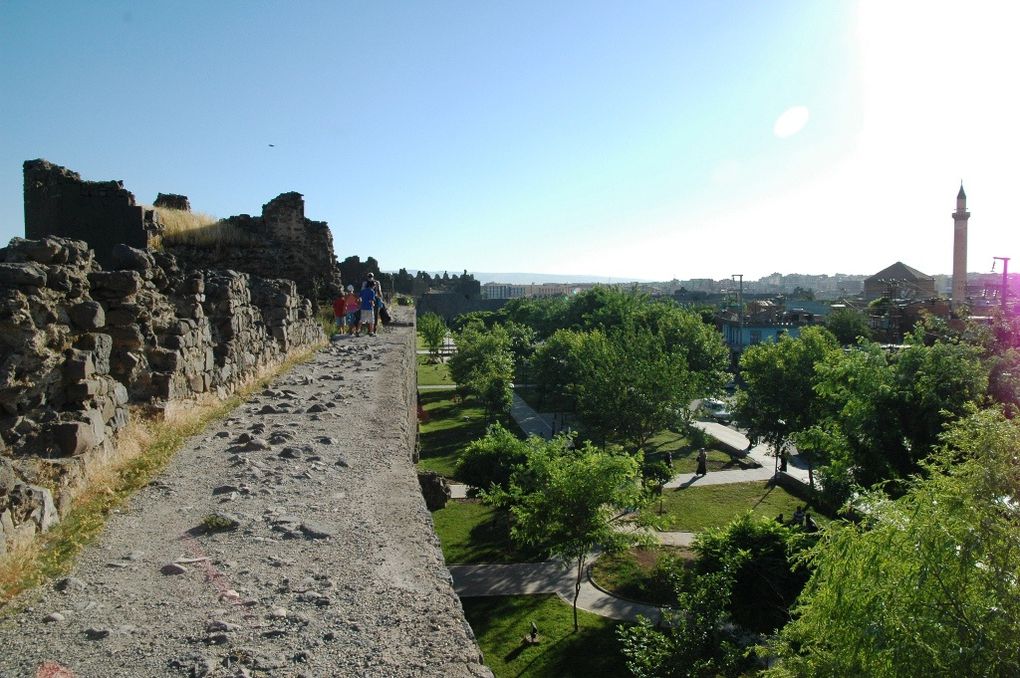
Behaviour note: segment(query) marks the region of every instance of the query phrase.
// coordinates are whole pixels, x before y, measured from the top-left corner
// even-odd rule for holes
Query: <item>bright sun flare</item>
[[[783,112],[776,120],[773,131],[776,137],[782,139],[790,137],[799,132],[807,122],[810,116],[809,111],[806,106],[794,106]]]

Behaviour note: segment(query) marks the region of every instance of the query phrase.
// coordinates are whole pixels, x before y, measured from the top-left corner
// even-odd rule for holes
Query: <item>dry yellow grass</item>
[[[257,244],[258,240],[251,234],[233,225],[202,212],[193,212],[161,207],[156,207],[155,210],[164,229],[161,240],[164,246],[184,245],[205,248],[211,248],[223,246],[248,246]]]

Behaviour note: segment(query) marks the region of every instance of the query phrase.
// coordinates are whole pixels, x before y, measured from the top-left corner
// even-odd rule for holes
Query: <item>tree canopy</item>
[[[520,545],[544,547],[575,569],[574,627],[577,631],[577,602],[586,560],[595,548],[612,551],[634,542],[635,536],[616,531],[611,521],[618,507],[631,506],[638,504],[640,493],[638,461],[632,456],[605,452],[586,442],[578,449],[568,451],[557,445],[548,445],[534,451],[527,464],[516,468],[510,480],[510,489],[506,492],[495,491],[489,495],[489,500],[509,506],[514,519],[510,535]]]
[[[807,560],[813,572],[797,607],[795,620],[784,628],[773,648],[779,659],[768,676],[1013,676],[1020,675],[1020,475],[1020,429],[994,409],[971,413],[945,433],[943,447],[909,483],[904,495],[892,501],[875,489],[856,502],[867,518],[860,524],[835,525],[827,529]]]

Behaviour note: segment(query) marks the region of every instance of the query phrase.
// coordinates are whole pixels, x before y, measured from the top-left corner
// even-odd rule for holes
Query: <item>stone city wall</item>
[[[78,173],[39,159],[24,162],[24,195],[25,233],[27,238],[36,239],[48,236],[57,236],[86,241],[95,252],[97,261],[109,267],[112,248],[121,243],[138,248],[148,248],[160,231],[160,227],[152,209],[136,204],[134,195],[125,189],[122,181],[83,181]]]
[[[56,237],[33,240],[16,238],[0,251],[0,554],[27,542],[56,522],[92,474],[112,459],[118,435],[129,422],[131,404],[158,409],[211,394],[222,398],[284,360],[289,353],[320,344],[326,339],[309,300],[299,295],[294,281],[262,279],[235,271],[186,269],[170,254],[117,245],[111,248],[109,268],[102,268],[85,242]]]
[[[437,313],[449,324],[459,315],[470,312],[479,311],[497,311],[507,304],[508,299],[492,299],[470,298],[462,294],[452,293],[427,293],[418,297],[415,304],[418,316],[430,312]]]
[[[25,229],[27,238],[58,236],[84,241],[96,252],[96,260],[105,267],[111,267],[113,247],[121,243],[152,252],[162,247],[177,257],[180,267],[188,269],[229,269],[268,279],[285,278],[296,282],[299,292],[314,302],[331,301],[340,291],[340,273],[333,247],[331,232],[326,222],[309,220],[305,217],[303,195],[294,192],[284,193],[263,205],[261,216],[239,215],[222,220],[229,227],[233,227],[250,237],[243,242],[210,242],[206,245],[173,245],[160,241],[163,230],[157,211],[136,204],[134,195],[125,189],[121,181],[83,181],[78,173],[42,160],[24,162]],[[191,211],[187,195],[159,193],[154,204],[160,207]]]
[[[185,265],[196,268],[227,268],[269,278],[285,278],[296,281],[299,292],[315,301],[330,301],[339,294],[341,281],[330,230],[326,222],[308,220],[304,215],[304,201],[301,194],[292,192],[283,194],[263,205],[261,217],[245,215],[230,217],[224,220],[226,224],[252,236],[251,242],[203,247],[192,245],[166,245],[166,251],[173,253]]]

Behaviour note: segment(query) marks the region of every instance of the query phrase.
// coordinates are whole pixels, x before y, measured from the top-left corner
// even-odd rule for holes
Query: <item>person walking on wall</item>
[[[348,334],[352,334],[355,328],[359,323],[358,315],[360,311],[360,299],[355,293],[353,285],[348,284],[346,288],[345,305],[345,311],[347,315],[347,328]]]
[[[374,286],[366,284],[362,289],[360,293],[360,313],[359,324],[357,333],[360,337],[361,330],[360,329],[361,325],[367,325],[369,336],[375,336],[375,302],[376,294]]]
[[[373,272],[368,272],[366,279],[363,283],[362,287],[371,287],[375,293],[374,302],[374,306],[373,327],[378,328],[379,318],[379,313],[382,302],[382,289],[380,281],[375,278]]]
[[[347,331],[347,324],[346,301],[342,289],[340,293],[333,303],[333,308],[335,323],[339,334],[344,335]]]

